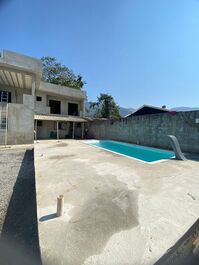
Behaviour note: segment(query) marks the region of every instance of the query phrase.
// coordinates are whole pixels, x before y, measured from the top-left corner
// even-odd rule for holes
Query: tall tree
[[[43,81],[50,82],[50,83],[57,84],[70,87],[72,88],[81,89],[85,83],[82,78],[81,75],[77,75],[77,77],[73,72],[73,71],[66,66],[58,62],[56,58],[52,57],[41,57],[43,69],[43,73],[42,77]]]
[[[95,112],[94,116],[96,117],[103,118],[111,118],[115,119],[120,118],[119,110],[119,106],[116,104],[114,99],[111,95],[107,94],[101,93],[99,97],[98,97],[96,102],[91,102],[90,107],[90,108],[94,110]]]

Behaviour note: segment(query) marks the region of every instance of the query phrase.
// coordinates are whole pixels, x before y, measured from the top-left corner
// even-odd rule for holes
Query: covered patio
[[[82,139],[84,138],[85,130],[85,124],[88,121],[80,117],[72,116],[52,115],[53,114],[43,115],[39,114],[34,116],[35,124],[35,140],[43,138],[54,138],[58,139],[69,138],[75,139],[75,137],[77,129],[80,135],[76,138],[80,138]],[[47,126],[43,126],[43,132],[45,129],[45,134],[42,135],[47,135],[47,133],[50,137],[45,137],[46,136],[41,137],[41,131],[39,127],[42,126],[42,122],[51,122],[51,125],[55,125],[52,131],[48,131],[50,130]],[[55,132],[56,133],[55,137],[51,137],[53,132]],[[63,134],[62,130],[63,132],[64,130],[65,134]],[[68,137],[65,136],[68,135]]]

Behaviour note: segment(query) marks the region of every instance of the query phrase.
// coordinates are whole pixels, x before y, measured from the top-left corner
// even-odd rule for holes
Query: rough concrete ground
[[[34,168],[34,161],[33,150],[31,146],[17,146],[9,148],[0,148],[0,163],[1,167],[0,176],[0,240],[0,264],[4,264],[9,265],[13,264],[17,265],[26,264],[36,265],[41,264],[40,257],[40,253],[38,241],[37,219],[36,210],[35,181]]]
[[[95,264],[100,265],[147,265],[154,264],[188,229],[197,219],[199,214],[198,202],[199,198],[199,163],[195,161],[182,161],[170,160],[152,165],[147,164],[84,144],[80,141],[66,140],[61,142],[53,141],[41,141],[35,144],[36,178],[39,227],[39,235],[42,257],[44,264],[91,265]],[[55,218],[56,206],[56,197],[61,194],[65,196],[65,215],[60,218]]]
[[[1,193],[0,194],[0,232],[1,232],[6,213],[12,193],[15,182],[23,159],[24,153],[24,149],[16,149],[4,148],[2,147],[0,151],[0,163],[1,167],[0,176],[0,189]]]

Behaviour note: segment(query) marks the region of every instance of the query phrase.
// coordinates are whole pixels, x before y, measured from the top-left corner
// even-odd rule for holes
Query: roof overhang
[[[34,115],[34,117],[35,120],[49,121],[53,121],[68,122],[76,122],[78,123],[87,122],[87,120],[77,116],[70,116],[54,115],[50,114],[46,115],[41,115],[38,114]]]
[[[38,88],[40,84],[42,73],[41,61],[33,58],[8,51],[3,51],[0,58],[0,84],[1,86],[18,88],[25,89],[31,89],[33,80],[35,80],[36,84],[36,88]]]
[[[86,92],[82,90],[78,89],[71,88],[64,86],[59,85],[46,82],[41,81],[40,86],[38,91],[39,91],[53,95],[57,96],[66,97],[69,99],[84,100],[86,99]]]
[[[8,87],[12,87],[24,89],[31,89],[34,76],[32,74],[23,72],[22,71],[18,71],[11,68],[0,65],[0,85]]]

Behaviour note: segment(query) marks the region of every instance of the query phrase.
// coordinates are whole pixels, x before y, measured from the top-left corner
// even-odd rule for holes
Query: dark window
[[[0,89],[0,102],[6,102],[11,103],[11,92],[5,91],[1,91]]]
[[[36,101],[42,101],[42,97],[40,96],[36,96]]]
[[[6,117],[1,117],[0,122],[0,129],[6,129]]]
[[[42,120],[37,120],[37,126],[42,126]]]
[[[77,116],[78,116],[78,104],[72,103],[68,103],[68,115]]]
[[[53,114],[61,114],[61,102],[60,101],[50,100],[49,99],[50,113]]]

